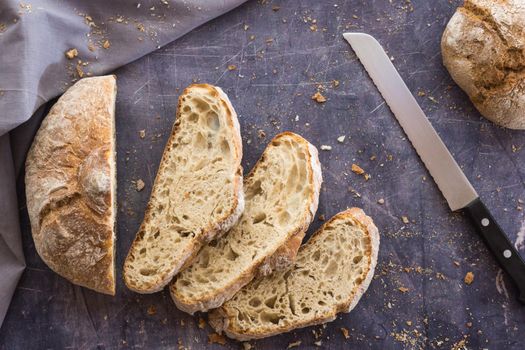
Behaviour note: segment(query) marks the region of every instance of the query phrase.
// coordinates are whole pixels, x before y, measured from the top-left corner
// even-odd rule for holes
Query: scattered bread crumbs
[[[343,135],[339,137],[338,136],[337,140],[339,143],[343,143],[345,140],[346,136],[344,135]]]
[[[466,325],[466,327],[471,328],[473,324],[471,323],[473,322],[467,322]]]
[[[459,267],[460,266],[460,262],[456,261],[453,262],[455,266]]]
[[[300,341],[293,342],[288,344],[287,349],[293,348],[295,347],[299,347],[301,345],[301,341],[299,340]]]
[[[103,48],[106,49],[110,48],[111,44],[110,44],[109,40],[105,40],[102,45]]]
[[[315,32],[315,30],[316,32],[318,28],[316,24],[314,24],[309,27],[311,31]]]
[[[254,35],[250,35],[249,40],[251,41],[255,40],[256,36]]]
[[[326,151],[331,151],[332,149],[332,147],[328,145],[321,145],[320,148],[321,150]]]
[[[259,130],[258,133],[259,138],[265,138],[266,136],[265,132],[263,130]]]
[[[84,72],[80,64],[77,64],[76,69],[76,71],[79,77],[82,78],[84,76]]]
[[[146,135],[146,132],[144,128],[143,130],[139,130],[139,137],[142,139],[144,139]]]
[[[369,159],[372,161],[376,160],[377,158],[377,156],[376,155],[372,155]]]
[[[432,96],[428,96],[428,99],[433,102],[436,103],[438,103],[438,101]]]
[[[157,310],[155,306],[154,305],[150,305],[147,309],[147,314],[151,316],[156,314],[157,312]]]
[[[419,90],[418,92],[418,96],[422,97],[425,96],[426,96],[426,94],[423,90]]]
[[[243,349],[246,350],[250,350],[252,349],[252,345],[251,344],[247,342],[243,342],[242,345],[243,343]]]
[[[405,224],[409,224],[410,222],[407,216],[402,216],[401,218],[403,223]]]
[[[203,318],[199,318],[198,321],[198,326],[200,329],[204,329],[206,326],[206,322]]]
[[[226,338],[222,335],[215,333],[211,333],[213,334],[208,334],[208,343],[211,344],[218,343],[216,344],[225,345],[226,343]]]
[[[276,12],[280,10],[280,6],[274,5],[272,6],[272,10]]]
[[[78,50],[75,48],[73,48],[65,52],[65,56],[70,60],[78,56]]]
[[[5,24],[4,23],[0,23],[0,33],[3,33],[6,29],[7,28]]]
[[[315,345],[319,347],[323,346],[322,345],[322,341],[320,340],[316,341],[315,340],[314,345]]]
[[[404,287],[399,287],[398,290],[403,293],[407,293],[409,290],[408,288]]]
[[[94,52],[96,49],[95,45],[93,43],[89,43],[88,46],[88,50],[92,52]]]
[[[264,41],[268,44],[269,44],[273,43],[274,39],[272,38],[268,38]]]
[[[384,205],[385,201],[383,198],[379,198],[381,199],[378,199],[377,203],[382,205],[383,203]]]
[[[341,327],[343,328],[340,328],[341,331],[345,339],[349,339],[350,337],[349,332],[347,328]]]
[[[407,326],[412,326],[412,321],[408,320],[409,321],[406,321]]]
[[[246,31],[250,28],[250,26],[246,24],[245,23],[243,28],[245,32]]]
[[[436,278],[441,280],[445,280],[446,279],[443,273],[439,272],[436,273]]]
[[[339,86],[340,84],[341,83],[337,80],[332,80],[332,87],[335,88]]]
[[[351,171],[359,175],[361,175],[365,173],[365,172],[361,167],[354,163],[351,166]]]
[[[312,95],[311,99],[317,102],[318,103],[322,103],[326,102],[326,98],[318,91],[313,95]]]
[[[138,179],[136,182],[136,190],[140,192],[141,191],[144,189],[145,185],[144,181],[142,179]]]
[[[322,214],[320,215],[319,215],[318,219],[321,221],[325,221],[325,216],[326,215]]]
[[[235,65],[228,65],[228,67],[227,67],[229,71],[232,71],[237,69],[237,66]]]
[[[474,275],[471,271],[467,272],[464,278],[464,283],[468,285],[472,284],[474,280]]]
[[[137,29],[141,32],[145,32],[145,28],[143,24],[142,23],[138,23],[136,26]]]

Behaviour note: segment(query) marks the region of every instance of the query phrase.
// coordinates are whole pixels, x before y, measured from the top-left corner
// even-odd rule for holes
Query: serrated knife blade
[[[434,129],[380,44],[372,36],[362,33],[344,33],[344,37],[350,44],[403,129],[453,211],[463,209],[470,217],[479,233],[502,267],[514,281],[519,290],[518,300],[525,304],[525,262],[484,204]]]
[[[478,195],[429,121],[380,44],[372,36],[362,33],[344,33],[344,37],[350,44],[368,73],[372,79],[405,132],[448,203],[452,211],[463,208],[476,199]]]

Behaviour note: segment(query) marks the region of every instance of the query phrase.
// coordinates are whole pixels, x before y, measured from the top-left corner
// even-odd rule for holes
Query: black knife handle
[[[496,258],[502,268],[507,272],[517,285],[520,294],[518,298],[520,302],[525,303],[525,263],[519,253],[498,224],[482,201],[478,198],[464,208],[474,223],[485,242]]]

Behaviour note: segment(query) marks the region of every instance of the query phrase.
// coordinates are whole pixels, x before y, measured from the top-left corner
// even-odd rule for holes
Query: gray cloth
[[[219,1],[197,0],[30,0],[26,1],[3,0],[0,4],[0,208],[2,215],[0,222],[0,326],[4,318],[17,283],[25,267],[18,217],[18,207],[16,193],[16,179],[22,168],[25,155],[45,110],[44,104],[61,93],[81,76],[105,74],[170,42],[203,23],[234,8],[246,0],[225,0]],[[68,60],[65,54],[69,49],[76,49],[78,56]],[[26,121],[24,129],[12,130]]]

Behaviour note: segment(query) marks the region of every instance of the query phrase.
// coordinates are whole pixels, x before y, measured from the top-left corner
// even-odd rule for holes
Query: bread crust
[[[236,316],[228,314],[228,309],[223,306],[212,311],[209,315],[209,324],[219,333],[224,332],[228,337],[242,341],[264,338],[291,331],[295,329],[321,324],[335,320],[337,314],[341,312],[348,313],[354,308],[368,287],[374,274],[375,267],[377,262],[379,247],[379,233],[371,218],[366,215],[362,209],[356,208],[351,208],[337,214],[324,224],[309,240],[306,245],[314,244],[318,239],[322,239],[322,233],[325,227],[335,220],[340,219],[350,218],[366,232],[370,242],[370,247],[366,253],[370,258],[370,263],[367,270],[363,271],[361,284],[356,286],[354,290],[351,294],[351,298],[340,303],[330,312],[316,317],[308,321],[298,322],[294,324],[284,325],[275,328],[271,330],[259,329],[255,329],[248,332],[236,328],[234,323],[229,321]]]
[[[151,198],[146,208],[143,221],[139,229],[136,237],[131,246],[124,264],[124,271],[123,276],[126,286],[137,293],[148,294],[154,293],[162,290],[172,279],[175,275],[188,266],[198,253],[201,247],[216,237],[221,235],[229,230],[239,219],[244,209],[244,194],[242,186],[243,170],[240,164],[242,157],[242,140],[240,134],[240,127],[236,113],[229,99],[221,88],[207,84],[192,84],[183,91],[178,100],[177,115],[171,134],[167,142],[159,167],[160,170],[168,161],[168,150],[174,142],[177,135],[180,130],[180,123],[181,109],[184,96],[188,94],[191,89],[196,88],[206,89],[212,96],[216,97],[223,106],[226,111],[228,126],[234,130],[234,135],[233,144],[235,149],[234,158],[237,165],[237,172],[233,179],[234,195],[232,207],[217,221],[209,224],[202,229],[202,233],[184,250],[179,252],[174,252],[179,258],[170,272],[158,277],[155,281],[144,283],[139,286],[134,284],[128,276],[129,262],[130,255],[136,252],[139,237],[144,230],[153,210]],[[151,194],[152,197],[158,185],[158,178],[164,175],[159,171],[156,176]]]
[[[450,20],[442,36],[441,45],[443,62],[454,80],[467,94],[480,113],[488,119],[497,124],[512,129],[525,129],[525,1],[521,0],[498,1],[488,0],[466,0],[463,6],[458,8]]]
[[[218,307],[228,300],[232,298],[235,293],[248,283],[259,273],[269,274],[276,269],[284,269],[294,262],[296,255],[306,231],[312,221],[317,210],[322,179],[322,174],[320,162],[319,162],[317,149],[306,140],[297,134],[290,132],[282,132],[273,138],[270,143],[286,137],[292,138],[296,143],[303,144],[308,151],[308,163],[312,171],[309,174],[309,182],[313,189],[309,199],[308,209],[304,212],[301,223],[295,230],[288,233],[286,243],[279,247],[273,254],[262,261],[254,264],[250,269],[238,277],[234,282],[218,291],[214,291],[213,295],[209,294],[205,297],[199,300],[188,300],[178,293],[174,282],[170,286],[170,293],[174,302],[179,309],[188,313],[192,314],[198,311],[206,311]],[[268,147],[263,153],[258,161],[250,172],[246,177],[245,181],[249,181],[267,154]]]
[[[115,295],[114,255],[115,195],[116,177],[114,163],[114,121],[116,90],[116,77],[111,75],[81,79],[66,91],[52,108],[40,126],[26,159],[26,174],[25,178],[27,205],[36,250],[42,259],[51,269],[71,282],[102,293]]]

